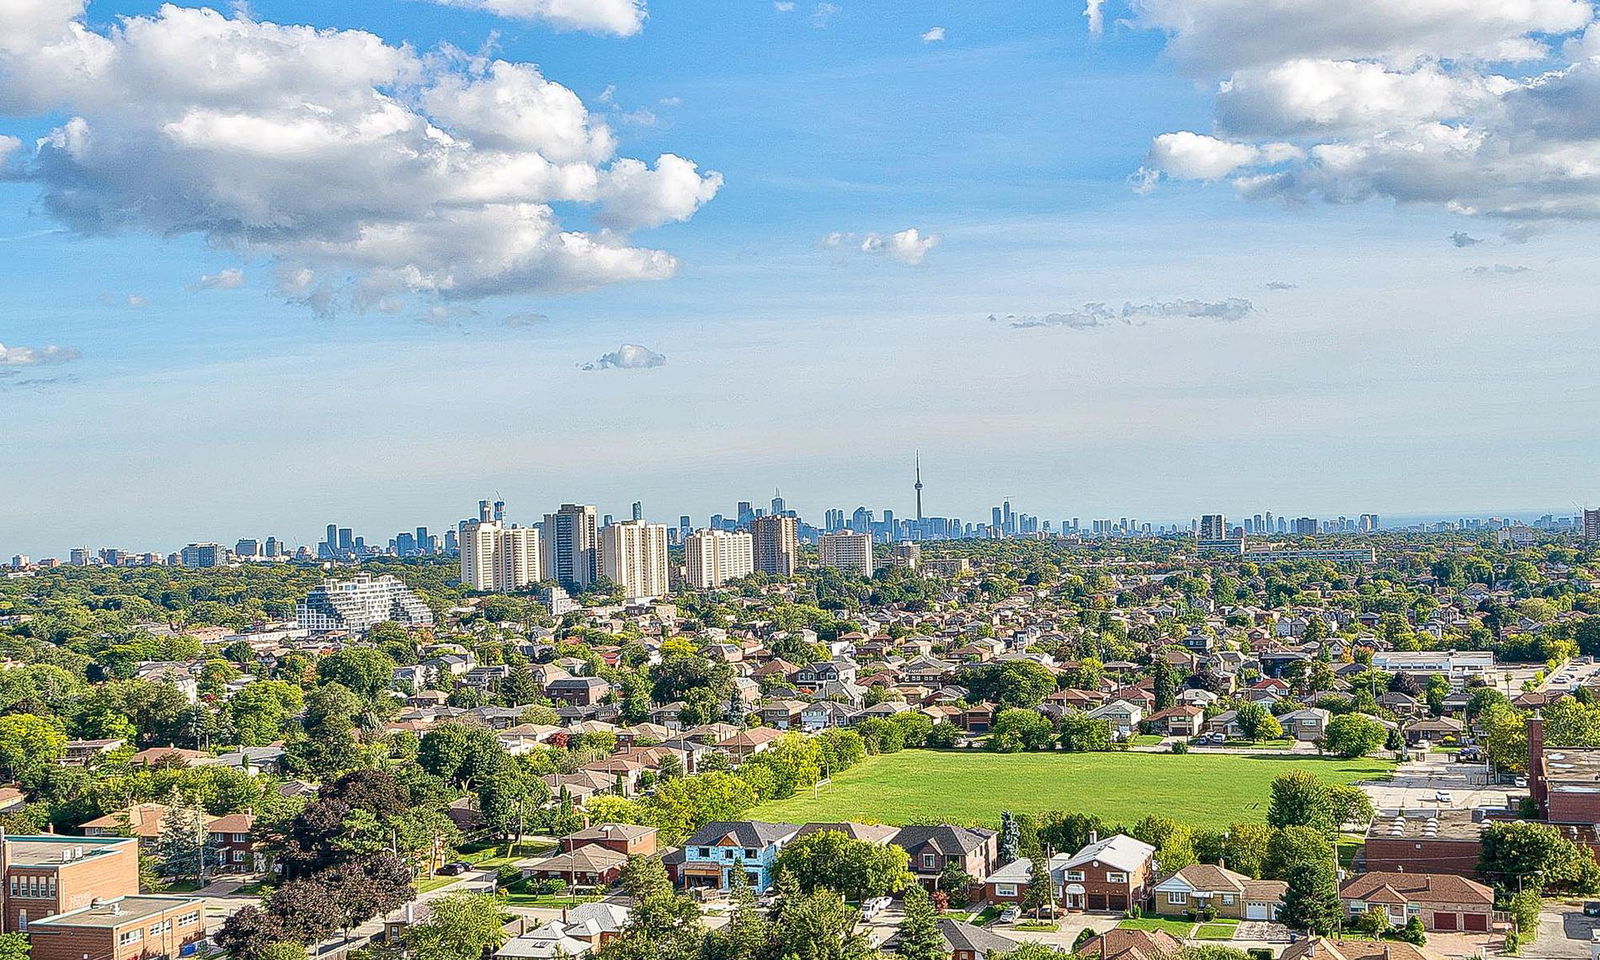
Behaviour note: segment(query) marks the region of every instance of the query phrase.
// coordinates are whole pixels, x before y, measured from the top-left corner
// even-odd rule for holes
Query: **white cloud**
[[[615,155],[615,139],[570,90],[546,79],[532,65],[469,57],[449,49],[425,55],[365,33],[231,19],[211,10],[163,6],[152,16],[127,17],[100,33],[82,23],[83,0],[0,0],[0,111],[29,116],[59,113],[69,118],[44,137],[19,166],[42,189],[46,211],[83,235],[137,231],[154,235],[199,234],[215,244],[274,262],[281,292],[324,312],[406,294],[447,298],[578,289],[672,275],[677,263],[668,253],[631,246],[625,231],[686,218],[716,193],[722,178],[668,153],[651,166]],[[595,205],[605,230],[592,234],[565,229],[551,207],[556,203]]]
[[[773,5],[774,9],[779,12],[792,12],[795,8],[795,3],[791,0],[774,0]]]
[[[647,15],[645,4],[640,0],[432,0],[443,5],[483,11],[502,17],[544,23],[559,29],[628,36],[639,32]]]
[[[244,286],[246,282],[243,270],[239,268],[226,268],[215,274],[203,275],[196,281],[185,288],[192,292],[203,290],[233,290]]]
[[[667,357],[638,344],[623,344],[615,351],[603,354],[598,360],[581,365],[581,369],[588,371],[611,369],[643,369],[660,367],[666,364]]]
[[[14,367],[31,366],[69,362],[79,359],[81,355],[76,349],[53,345],[37,348],[15,346],[10,348],[0,343],[0,367]]]
[[[1514,221],[1512,232],[1553,221],[1600,218],[1600,58],[1600,36],[1592,5],[1584,0],[1353,0],[1336,4],[1306,0],[1131,0],[1132,23],[1169,33],[1168,54],[1193,73],[1218,77],[1214,131],[1181,131],[1156,137],[1145,167],[1133,177],[1135,190],[1148,191],[1161,178],[1211,180],[1230,178],[1243,196],[1348,203],[1377,198]]]
[[[911,265],[921,264],[927,253],[941,242],[942,238],[939,234],[922,234],[914,227],[885,236],[874,233],[867,234],[860,243],[860,248],[863,252],[884,254],[898,261]]]
[[[1480,244],[1482,240],[1478,238],[1474,237],[1463,231],[1458,231],[1451,234],[1447,239],[1457,248],[1464,248]]]
[[[1084,14],[1089,32],[1097,36],[1103,32],[1104,20],[1103,10],[1104,0],[1086,0]]]
[[[1025,328],[1058,326],[1076,329],[1090,329],[1116,325],[1137,326],[1161,319],[1206,319],[1218,322],[1237,322],[1255,314],[1255,307],[1249,299],[1230,298],[1220,301],[1204,301],[1192,299],[1138,303],[1126,302],[1119,310],[1101,302],[1089,303],[1070,311],[1036,315],[989,316],[989,321],[1004,322],[1015,328]]]
[[[946,32],[944,27],[940,26],[935,26],[923,33],[920,38],[925,43],[929,43],[943,41],[946,37]]]
[[[830,2],[819,2],[812,9],[810,16],[811,25],[818,29],[826,28],[840,11],[840,6]]]

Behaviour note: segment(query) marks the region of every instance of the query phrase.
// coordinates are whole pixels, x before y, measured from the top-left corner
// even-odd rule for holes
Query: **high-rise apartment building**
[[[819,545],[821,565],[863,576],[871,576],[873,572],[872,539],[870,534],[843,531],[822,535]]]
[[[798,522],[793,516],[768,516],[751,520],[750,529],[753,540],[753,558],[755,569],[776,576],[793,576],[798,566]]]
[[[327,580],[309,592],[306,599],[297,605],[297,621],[300,628],[316,632],[347,630],[364,631],[384,621],[416,626],[432,626],[434,619],[431,609],[399,579],[391,575],[373,576],[362,574],[348,581]]]
[[[714,530],[701,530],[687,537],[685,542],[686,578],[692,586],[703,589],[721,586],[728,582],[751,574],[754,570],[753,539],[751,533]]]
[[[545,579],[553,580],[564,586],[574,586],[581,589],[591,586],[599,576],[597,508],[589,505],[563,504],[556,513],[545,515],[540,542],[540,552],[545,571]]]
[[[667,546],[667,527],[663,524],[646,523],[641,519],[609,524],[599,530],[599,563],[601,575],[621,587],[625,597],[631,599],[663,596],[670,593]]]
[[[514,593],[542,579],[539,536],[537,529],[504,524],[504,503],[496,503],[492,510],[488,501],[480,501],[478,519],[463,522],[458,535],[460,552],[459,565],[461,582],[475,590]]]
[[[192,569],[210,569],[222,567],[226,562],[226,550],[218,543],[191,543],[182,548],[180,555],[181,566]]]
[[[1600,510],[1584,509],[1582,517],[1582,534],[1585,541],[1592,542],[1600,542]]]
[[[1201,517],[1198,535],[1198,539],[1204,541],[1222,540],[1227,538],[1228,532],[1226,526],[1224,514],[1208,514]]]

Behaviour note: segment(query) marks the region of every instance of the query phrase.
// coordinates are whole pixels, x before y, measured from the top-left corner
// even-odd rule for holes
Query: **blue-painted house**
[[[753,821],[723,822],[707,823],[685,843],[676,872],[680,886],[728,889],[731,871],[743,869],[754,892],[763,893],[772,886],[778,851],[802,829],[792,824]]]

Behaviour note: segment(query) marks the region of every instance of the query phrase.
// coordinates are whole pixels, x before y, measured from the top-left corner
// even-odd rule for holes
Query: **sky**
[[[921,454],[927,513],[981,520],[1000,499],[1050,519],[1133,516],[1168,523],[1212,511],[1323,515],[1570,511],[1595,500],[1600,404],[1593,280],[1600,272],[1600,26],[1585,0],[1130,0],[964,0],[449,0],[259,0],[211,7],[110,0],[0,0],[0,555],[62,556],[74,544],[169,550],[190,541],[273,535],[308,544],[332,521],[379,540],[420,523],[440,530],[495,495],[523,522],[570,500],[675,523],[781,493],[806,516],[859,505],[911,514],[911,459]]]

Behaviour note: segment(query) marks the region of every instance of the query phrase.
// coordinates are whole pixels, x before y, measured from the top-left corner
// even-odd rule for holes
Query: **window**
[[[700,847],[698,853],[701,858],[709,858],[711,855],[710,849],[706,847]]]
[[[119,936],[119,944],[124,945],[139,942],[143,939],[143,929],[133,929],[122,932]]]
[[[744,855],[746,859],[753,860],[757,859],[758,855],[757,850],[749,848],[744,849]]]
[[[1017,894],[1017,884],[996,884],[995,891],[997,897],[1015,897]]]
[[[234,843],[244,843],[249,841],[249,835],[244,833],[235,833],[231,835]]]
[[[1084,881],[1084,872],[1080,870],[1069,870],[1066,874],[1066,879],[1069,881]]]
[[[48,877],[48,896],[54,898],[57,893],[57,877],[53,874]]]
[[[199,922],[199,913],[197,911],[188,913],[179,918],[178,922],[179,926],[190,926]]]
[[[1167,893],[1167,903],[1174,905],[1183,905],[1187,903],[1187,893],[1178,891],[1172,891]]]
[[[171,930],[171,921],[168,920],[151,925],[148,929],[148,934],[152,937],[156,937]]]
[[[1128,882],[1128,875],[1124,872],[1111,872],[1107,871],[1106,877],[1107,883],[1124,884]]]
[[[1224,905],[1233,905],[1235,901],[1234,895],[1230,894],[1223,894],[1221,899]]]
[[[245,859],[245,852],[240,850],[234,850],[232,853],[232,861],[236,863],[242,863]]]
[[[923,869],[934,869],[936,864],[936,856],[933,854],[923,854]]]

